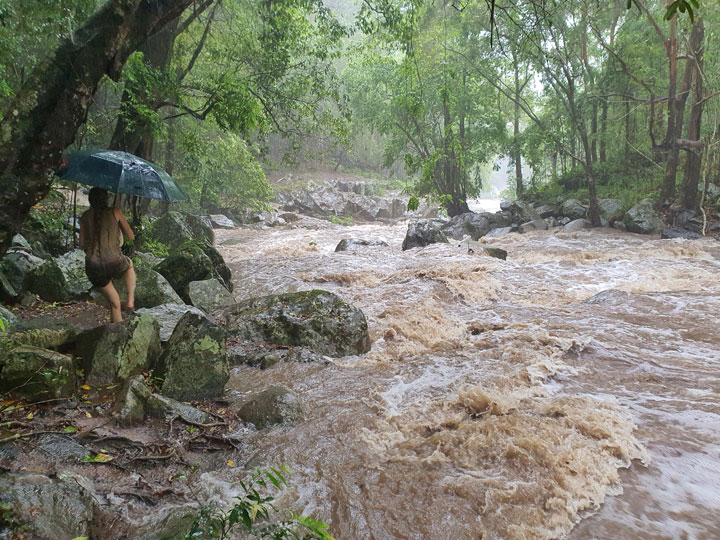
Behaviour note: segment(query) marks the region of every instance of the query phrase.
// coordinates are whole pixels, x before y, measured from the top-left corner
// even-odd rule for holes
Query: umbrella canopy
[[[180,189],[170,175],[160,167],[127,152],[102,150],[100,151],[79,151],[66,153],[64,162],[56,173],[60,178],[107,190],[111,192],[131,195],[170,202],[186,200],[186,196]]]

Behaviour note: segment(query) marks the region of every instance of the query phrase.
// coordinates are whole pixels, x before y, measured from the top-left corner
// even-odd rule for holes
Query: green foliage
[[[160,241],[147,238],[143,240],[143,249],[150,252],[155,256],[160,258],[164,258],[169,255],[170,247]]]
[[[412,196],[408,201],[407,206],[407,210],[412,212],[417,210],[419,207],[419,201],[418,197],[414,196]]]
[[[296,540],[335,540],[328,532],[327,525],[310,517],[290,514],[288,518],[270,523],[271,515],[278,511],[273,504],[274,497],[266,493],[271,487],[278,490],[288,485],[285,476],[289,471],[283,467],[266,470],[257,469],[246,481],[239,483],[244,493],[237,497],[237,501],[231,509],[226,512],[210,507],[204,507],[194,521],[190,529],[183,538],[189,540],[227,539],[234,530],[239,530],[256,538],[279,540],[289,539]]]
[[[340,217],[332,215],[329,219],[332,223],[341,225],[346,226],[352,225],[353,223],[353,218],[352,216],[348,216],[341,218]]]

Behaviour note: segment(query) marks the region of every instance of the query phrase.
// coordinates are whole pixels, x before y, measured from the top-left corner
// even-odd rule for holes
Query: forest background
[[[513,184],[507,198],[572,195],[587,201],[591,223],[599,225],[597,199],[612,196],[622,199],[627,207],[649,196],[662,210],[697,210],[706,180],[717,180],[718,105],[717,2],[578,1],[574,2],[399,1],[325,2],[318,0],[106,0],[0,0],[0,240],[4,250],[35,206],[58,182],[53,173],[67,148],[109,148],[129,151],[166,167],[189,196],[188,209],[208,211],[264,207],[273,195],[266,174],[273,168],[318,164],[399,179],[413,198],[428,197],[438,200],[451,216],[467,211],[467,199],[478,195],[499,156],[509,157]]]

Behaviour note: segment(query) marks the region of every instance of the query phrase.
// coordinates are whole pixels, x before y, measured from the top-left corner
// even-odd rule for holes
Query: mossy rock
[[[0,359],[0,390],[5,392],[12,391],[31,401],[39,401],[51,399],[70,397],[74,392],[76,384],[75,366],[71,358],[55,351],[23,345],[12,349],[5,357]]]

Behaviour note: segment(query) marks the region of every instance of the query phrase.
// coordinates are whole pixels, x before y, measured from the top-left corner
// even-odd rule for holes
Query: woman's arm
[[[130,240],[134,240],[134,234],[132,230],[120,208],[114,208],[114,213],[120,227],[122,231],[126,238]]]

